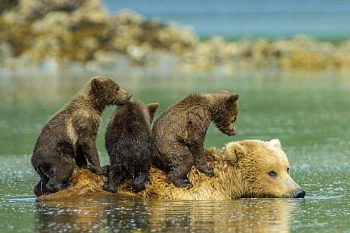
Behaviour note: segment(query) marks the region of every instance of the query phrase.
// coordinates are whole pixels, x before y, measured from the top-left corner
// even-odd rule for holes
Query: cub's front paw
[[[198,170],[206,175],[210,177],[214,176],[214,171],[212,167],[208,167],[207,166],[203,167],[199,169]]]
[[[65,185],[65,188],[69,189],[67,188],[71,188],[75,185],[71,182],[67,182]]]
[[[175,180],[173,183],[176,187],[185,188],[191,188],[193,186],[189,179],[187,178],[182,178],[184,179]]]
[[[114,185],[106,184],[103,186],[103,190],[108,192],[115,193],[117,192],[117,187]]]
[[[98,175],[108,176],[108,174],[109,166],[107,165],[108,166],[98,167],[100,168],[95,168],[95,173]]]
[[[146,186],[145,188],[145,183],[137,183],[139,182],[135,183],[135,181],[132,186],[132,191],[136,193],[141,191],[145,190]]]

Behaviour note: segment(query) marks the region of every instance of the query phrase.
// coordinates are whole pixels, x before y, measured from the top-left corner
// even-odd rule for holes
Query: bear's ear
[[[229,161],[233,163],[235,163],[241,158],[245,155],[246,151],[244,147],[240,144],[236,142],[232,142],[227,144],[226,144],[223,150],[223,159]]]
[[[238,100],[239,96],[238,94],[233,94],[229,96],[227,101],[228,105],[232,105],[233,104]]]
[[[159,104],[157,103],[151,103],[147,105],[148,113],[149,111],[150,121],[152,124],[153,120],[155,113],[159,106]]]
[[[93,78],[91,81],[91,88],[94,90],[99,90],[101,86],[101,85],[100,81],[96,78]]]
[[[279,149],[282,149],[280,140],[278,139],[273,139],[267,142],[268,144],[268,146],[275,147]]]

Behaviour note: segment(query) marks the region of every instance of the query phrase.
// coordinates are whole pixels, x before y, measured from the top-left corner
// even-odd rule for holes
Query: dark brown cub
[[[152,134],[151,133],[151,125],[155,113],[158,107],[158,103],[154,103],[146,105],[138,101],[130,101],[129,103],[118,108],[114,113],[110,122],[109,123],[105,137],[105,144],[110,160],[110,165],[108,169],[108,180],[104,187],[105,191],[116,192],[120,184],[127,179],[133,179],[133,183],[132,188],[135,193],[145,189],[145,183],[148,179],[148,172],[153,160],[154,147]]]
[[[68,186],[68,181],[76,166],[80,167],[88,165],[99,174],[104,173],[101,167],[95,142],[101,119],[101,115],[106,106],[111,105],[121,105],[127,103],[130,98],[127,92],[120,88],[118,84],[111,79],[106,77],[99,76],[91,79],[82,89],[70,102],[53,116],[43,128],[37,140],[31,160],[33,167],[40,176],[40,180],[34,189],[34,193],[39,196],[49,192],[56,192]]]
[[[212,120],[219,130],[230,136],[235,134],[235,123],[238,113],[238,95],[227,92],[201,95],[190,95],[171,107],[156,120],[153,127],[153,133],[157,150],[157,156],[155,162],[156,165],[167,172],[167,180],[179,187],[192,187],[187,175],[193,164],[201,172],[209,176],[214,176],[213,169],[207,166],[204,151],[203,145],[207,130]]]

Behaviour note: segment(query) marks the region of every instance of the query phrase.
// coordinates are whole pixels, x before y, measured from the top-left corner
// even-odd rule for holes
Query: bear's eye
[[[290,171],[290,168],[287,168],[287,172],[289,175]]]
[[[273,171],[269,171],[271,172],[268,172],[268,175],[272,177],[276,177],[277,176],[277,172]]]

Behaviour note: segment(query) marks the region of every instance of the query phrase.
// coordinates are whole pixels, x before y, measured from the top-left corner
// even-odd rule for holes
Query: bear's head
[[[235,123],[237,119],[238,113],[238,102],[239,94],[233,94],[229,92],[225,91],[225,92],[218,93],[206,95],[208,99],[211,104],[211,117],[218,129],[225,134],[229,136],[235,135]]]
[[[292,197],[297,198],[303,198],[305,195],[305,191],[301,189],[299,185],[294,181],[290,175],[290,168],[287,156],[283,151],[279,139],[274,139],[270,141],[249,140],[238,142],[232,142],[227,144],[224,149],[223,152],[224,159],[228,161],[233,166],[240,184],[241,182],[241,197],[284,197],[288,198]]]
[[[102,107],[110,105],[123,105],[125,104],[130,100],[131,96],[116,83],[111,79],[107,77],[101,76],[96,76],[91,79],[87,85],[90,85],[90,93],[89,93],[96,103]]]

